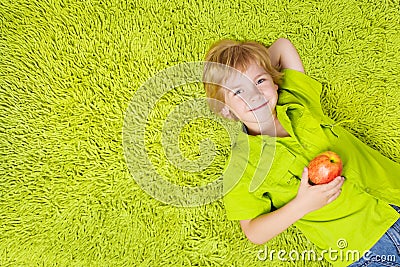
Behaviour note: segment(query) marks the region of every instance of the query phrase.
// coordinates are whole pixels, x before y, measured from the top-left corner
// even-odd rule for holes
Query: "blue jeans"
[[[388,230],[381,238],[361,259],[354,263],[348,266],[351,267],[369,267],[400,266],[400,218]],[[392,205],[395,210],[400,213],[400,207]]]

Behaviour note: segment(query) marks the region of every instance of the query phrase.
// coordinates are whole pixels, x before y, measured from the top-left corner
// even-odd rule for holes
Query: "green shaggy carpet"
[[[163,202],[146,193],[137,181],[146,168],[138,164],[127,164],[123,142],[124,117],[132,100],[147,108],[146,98],[135,99],[135,94],[148,79],[167,68],[181,63],[202,60],[209,46],[221,38],[258,40],[268,45],[279,37],[289,38],[298,49],[308,74],[324,84],[322,103],[327,114],[337,121],[353,120],[342,125],[362,140],[395,161],[400,162],[400,51],[400,4],[398,0],[340,0],[336,1],[310,0],[221,1],[217,0],[160,1],[152,0],[70,0],[64,1],[42,0],[36,1],[0,0],[0,153],[1,157],[0,180],[0,266],[330,266],[326,261],[300,259],[293,261],[281,261],[276,257],[264,260],[258,258],[260,250],[304,251],[314,248],[295,228],[291,228],[264,246],[252,245],[244,237],[237,222],[227,221],[222,202],[218,200],[198,206],[184,207]],[[144,145],[148,160],[160,177],[175,184],[197,187],[212,182],[220,176],[230,150],[232,131],[216,120],[198,118],[164,132],[163,125],[171,113],[179,120],[175,107],[204,95],[201,85],[197,83],[178,87],[159,97],[159,101],[151,107],[146,123],[136,125],[146,130]],[[175,136],[173,150],[189,163],[182,167],[175,160],[169,160],[163,135]],[[209,165],[194,166],[189,170],[182,168],[200,160]],[[139,115],[141,110],[131,110]]]

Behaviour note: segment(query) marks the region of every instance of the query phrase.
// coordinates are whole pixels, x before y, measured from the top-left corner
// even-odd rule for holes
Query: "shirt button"
[[[368,194],[370,191],[370,189],[369,188],[365,188],[365,190]]]

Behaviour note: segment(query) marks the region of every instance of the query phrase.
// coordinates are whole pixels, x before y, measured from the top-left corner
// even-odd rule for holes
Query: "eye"
[[[243,89],[238,89],[234,91],[234,94],[235,96],[238,95],[243,92]]]
[[[264,82],[266,79],[262,78],[262,79],[257,80],[256,85],[258,85]]]

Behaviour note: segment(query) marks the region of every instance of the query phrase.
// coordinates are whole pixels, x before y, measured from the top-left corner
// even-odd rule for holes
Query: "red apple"
[[[343,168],[342,161],[338,154],[329,150],[318,155],[312,160],[310,162],[308,166],[308,175],[310,184],[323,184],[328,183],[338,176],[340,176]]]

